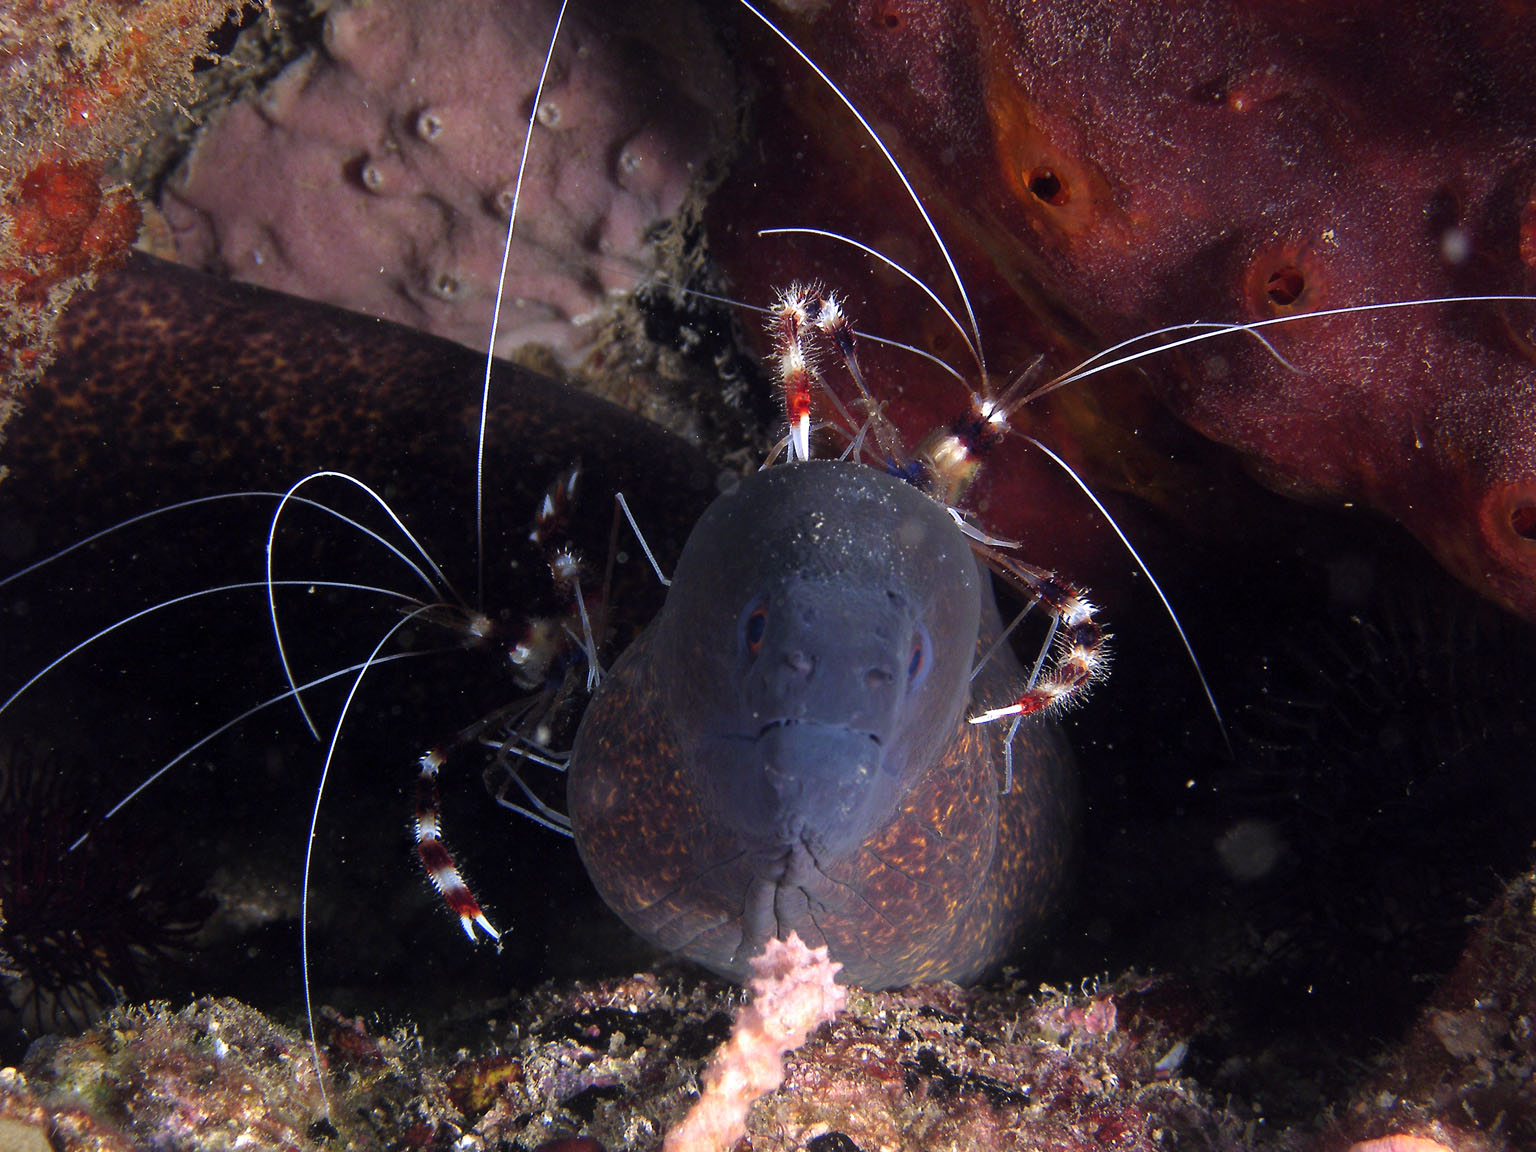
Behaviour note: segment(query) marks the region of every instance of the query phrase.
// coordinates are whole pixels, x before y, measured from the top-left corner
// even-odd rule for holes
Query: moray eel
[[[0,513],[15,527],[25,518],[35,554],[0,557],[15,563],[125,516],[171,501],[245,488],[283,488],[317,468],[345,469],[393,495],[412,525],[441,529],[439,557],[462,575],[473,552],[475,441],[485,364],[483,356],[449,341],[326,305],[223,280],[137,254],[122,268],[75,298],[58,324],[56,360],[7,431],[0,457],[9,474],[0,486]],[[621,487],[641,508],[663,549],[678,547],[716,489],[715,471],[697,450],[629,412],[512,364],[495,363],[487,425],[485,484],[489,554],[505,541],[519,550],[543,493],[560,472],[579,460],[587,473],[593,556],[605,550],[612,517],[611,492]]]
[[[869,467],[823,462],[766,469],[715,500],[715,471],[678,440],[613,407],[509,366],[497,367],[487,450],[487,605],[505,612],[531,611],[526,575],[543,563],[525,537],[536,503],[552,478],[579,458],[589,494],[572,529],[590,556],[607,549],[613,489],[629,494],[663,562],[683,551],[664,609],[646,631],[639,630],[660,595],[648,574],[631,570],[612,598],[639,634],[604,681],[578,733],[568,791],[579,850],[600,893],[644,938],[736,979],[765,937],[795,929],[810,943],[829,943],[848,981],[876,988],[931,978],[969,979],[1007,955],[1018,934],[1039,921],[1062,875],[1073,824],[1068,752],[1052,724],[1035,721],[1018,734],[1014,790],[1000,796],[1002,726],[967,725],[970,712],[1014,693],[1022,673],[1005,652],[969,682],[970,666],[999,630],[990,590],[948,514],[924,495]],[[345,467],[387,493],[462,585],[473,568],[473,440],[483,366],[473,352],[381,322],[137,258],[76,303],[61,324],[59,360],[12,428],[2,456],[13,472],[0,489],[0,547],[7,569],[134,511],[236,488],[283,488],[316,467]],[[65,616],[83,634],[121,613],[138,572],[155,599],[171,577],[194,586],[256,575],[273,501],[198,507],[188,521],[152,522],[123,544],[146,562],[110,565],[97,585],[71,565]],[[16,668],[36,667],[65,643],[51,620],[0,614],[0,645]],[[210,712],[210,643],[190,646],[172,682],[163,656],[153,674]],[[332,539],[286,543],[284,553],[295,570],[325,572]],[[424,741],[474,716],[456,712],[428,722]],[[212,643],[221,670],[245,637]],[[112,724],[88,707],[81,723]]]
[[[972,680],[972,665],[1000,633],[997,606],[964,538],[943,507],[896,479],[863,465],[822,460],[766,469],[715,500],[687,540],[661,615],[610,671],[587,711],[573,750],[567,793],[578,850],[603,898],[644,938],[737,981],[745,980],[748,960],[768,938],[796,931],[813,946],[826,944],[847,982],[875,989],[933,979],[972,980],[1000,962],[1045,913],[1063,878],[1072,837],[1075,796],[1069,751],[1055,723],[1039,717],[1022,726],[1014,742],[1014,787],[1001,795],[1004,728],[968,724],[973,711],[1015,695],[1024,675],[1005,646]]]

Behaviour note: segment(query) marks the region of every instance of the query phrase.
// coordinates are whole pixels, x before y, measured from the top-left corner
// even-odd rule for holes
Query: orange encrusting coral
[[[207,33],[232,10],[229,0],[32,0],[11,6],[0,39],[0,431],[18,393],[46,361],[53,318],[82,278],[122,258],[138,234],[139,211],[130,191],[104,174],[108,165],[133,149],[160,106],[189,92],[192,62],[207,49]]]
[[[18,304],[37,306],[45,300],[49,289],[66,278],[99,268],[104,261],[123,256],[137,234],[141,211],[126,188],[102,189],[99,166],[64,159],[46,159],[25,174],[4,201],[10,244],[9,260],[0,264],[0,291]]]

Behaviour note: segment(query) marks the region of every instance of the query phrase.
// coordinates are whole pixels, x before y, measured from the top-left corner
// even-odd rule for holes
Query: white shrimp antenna
[[[1408,300],[1366,303],[1305,312],[1298,312],[1251,322],[1196,321],[1171,325],[1128,338],[1084,360],[1078,367],[1048,382],[1022,398],[1019,404],[1028,403],[1062,387],[1120,366],[1126,366],[1165,352],[1234,334],[1248,335],[1258,341],[1274,359],[1291,371],[1301,371],[1269,342],[1263,330],[1272,327],[1305,321],[1352,315],[1468,303],[1533,303],[1531,295],[1513,294],[1483,294],[1479,295],[1417,298]],[[1176,340],[1130,351],[1126,350],[1155,337],[1180,332],[1189,333]]]
[[[510,255],[520,202],[523,183],[538,113],[569,0],[562,0],[549,41],[531,104],[511,199],[508,223],[500,262],[485,363],[477,438],[476,471],[476,611],[484,608],[484,474],[485,444],[495,347]]]
[[[886,254],[856,239],[840,233],[812,227],[778,227],[759,230],[758,235],[764,237],[776,235],[806,235],[826,238],[854,248],[881,262],[908,280],[929,298],[949,321],[969,350],[985,383],[986,371],[979,345],[979,333],[975,341],[953,312],[919,276]],[[944,365],[952,375],[960,376],[955,370]],[[880,341],[885,344],[894,341]]]
[[[1234,747],[1212,690],[1190,641],[1169,599],[1143,558],[1100,499],[1069,464],[1059,455],[1034,437],[1026,435],[1022,438],[1041,451],[1067,474],[1092,503],[1112,529],[1139,569],[1146,577],[1160,600],[1179,637],[1200,684],[1230,757],[1235,757]]]
[[[293,697],[312,735],[320,740],[319,732],[298,688],[290,664],[278,615],[273,576],[274,555],[279,525],[290,500],[294,500],[299,489],[318,480],[331,479],[343,481],[357,487],[377,504],[421,556],[440,584],[435,584],[408,558],[405,562],[425,579],[435,593],[440,588],[458,600],[458,594],[421,542],[412,534],[384,497],[364,482],[346,473],[324,469],[307,475],[292,485],[279,501],[271,521],[267,536],[265,558],[269,613],[276,647],[284,674],[293,692]]]
[[[877,131],[850,98],[810,56],[749,0],[738,0],[747,10],[811,69],[852,114],[893,171],[928,229],[949,271],[963,304],[971,334],[967,340],[977,361],[983,381],[986,375],[980,328],[962,277],[941,234],[907,175]]]

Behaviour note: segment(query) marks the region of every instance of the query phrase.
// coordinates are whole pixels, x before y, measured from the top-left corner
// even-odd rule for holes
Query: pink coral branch
[[[827,948],[809,949],[793,931],[786,941],[770,940],[762,953],[750,961],[754,975],[749,984],[753,999],[740,1010],[731,1035],[714,1056],[703,1075],[704,1091],[684,1119],[666,1135],[662,1152],[724,1152],[745,1134],[746,1115],[752,1102],[783,1084],[785,1053],[802,1045],[814,1029],[834,1018],[845,1005],[846,991],[833,980],[843,965],[830,961]]]

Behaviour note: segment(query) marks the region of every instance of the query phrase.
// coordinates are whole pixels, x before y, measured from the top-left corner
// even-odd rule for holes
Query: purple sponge
[[[505,232],[525,129],[558,5],[548,0],[350,0],[329,9],[322,47],[293,62],[260,95],[227,108],[206,128],[192,153],[168,183],[161,206],[181,262],[401,322],[480,348],[487,341]],[[496,349],[502,356],[530,342],[546,346],[568,365],[578,360],[611,296],[625,294],[657,268],[657,228],[682,209],[691,189],[731,127],[734,97],[725,58],[691,7],[676,3],[662,16],[629,17],[627,5],[571,5],[546,83],[521,196]]]

